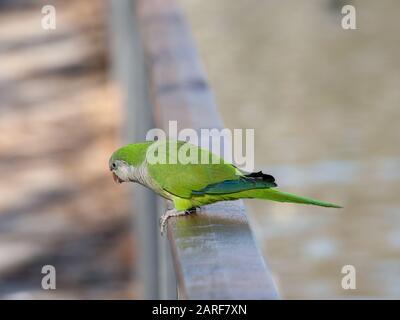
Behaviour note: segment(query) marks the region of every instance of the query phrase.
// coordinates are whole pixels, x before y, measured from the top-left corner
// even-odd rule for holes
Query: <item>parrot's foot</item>
[[[166,204],[167,210],[171,210],[174,209],[174,205],[173,201],[169,200],[166,200]]]
[[[196,213],[197,209],[197,207],[194,207],[184,211],[178,211],[175,209],[170,209],[168,210],[161,216],[160,221],[160,227],[161,235],[165,234],[164,233],[168,218],[173,217],[175,217],[183,215],[188,215],[194,213]]]
[[[186,213],[186,211],[178,211],[175,209],[169,209],[161,216],[160,221],[160,227],[161,235],[165,234],[164,233],[167,221],[170,217],[174,217],[187,214]]]

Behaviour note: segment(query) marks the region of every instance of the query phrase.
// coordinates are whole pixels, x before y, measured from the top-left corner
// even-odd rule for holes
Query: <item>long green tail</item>
[[[325,202],[310,198],[308,198],[280,191],[274,188],[270,188],[266,189],[256,189],[239,192],[234,194],[241,198],[249,198],[264,199],[281,202],[285,202],[305,204],[320,206],[324,207],[341,208],[341,206],[331,203]]]

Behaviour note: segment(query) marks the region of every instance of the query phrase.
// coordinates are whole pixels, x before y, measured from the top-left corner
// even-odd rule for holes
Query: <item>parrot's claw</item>
[[[174,217],[182,215],[185,215],[185,211],[178,211],[175,209],[169,209],[161,216],[160,221],[160,227],[161,235],[163,235],[166,227],[167,221],[170,217]]]
[[[174,209],[174,205],[172,201],[170,200],[166,200],[166,204],[167,210],[170,210]]]
[[[188,215],[196,212],[197,211],[197,207],[196,207],[183,211],[178,211],[175,209],[170,209],[165,212],[160,218],[160,227],[161,235],[164,235],[165,229],[167,224],[167,220],[171,217],[175,217],[183,215]]]

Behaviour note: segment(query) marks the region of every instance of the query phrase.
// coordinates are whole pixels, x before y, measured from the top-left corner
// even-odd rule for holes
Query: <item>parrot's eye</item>
[[[112,166],[112,169],[116,169],[117,167],[114,161],[111,166]]]

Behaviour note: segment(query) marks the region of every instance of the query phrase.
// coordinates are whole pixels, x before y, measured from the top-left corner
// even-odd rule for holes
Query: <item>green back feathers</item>
[[[221,182],[227,180],[234,180],[239,179],[238,171],[233,165],[226,163],[220,158],[208,151],[192,144],[179,141],[167,141],[166,155],[167,163],[160,163],[148,164],[148,171],[151,177],[166,191],[176,196],[187,199],[192,197],[192,192],[196,190],[200,190],[206,187],[210,184]],[[192,160],[197,159],[196,163],[181,163],[178,158],[175,164],[172,160],[169,147],[171,143],[177,147],[179,159],[179,154],[185,154]],[[202,163],[201,159],[205,159],[207,163]],[[213,158],[216,163],[213,163]]]

